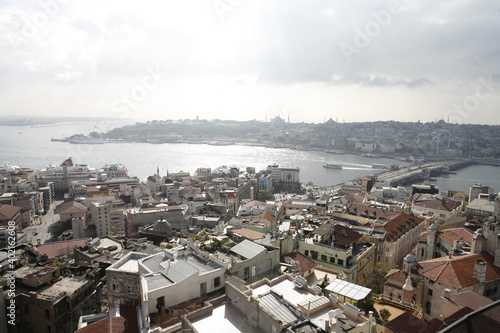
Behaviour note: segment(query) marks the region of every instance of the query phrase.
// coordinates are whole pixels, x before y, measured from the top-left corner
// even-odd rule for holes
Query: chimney
[[[444,297],[448,299],[449,299],[451,294],[451,290],[449,288],[445,288],[444,291]]]
[[[485,276],[486,278],[486,271],[487,265],[485,261],[481,260],[477,260],[474,264],[474,268],[473,275],[471,275],[481,283],[486,281]]]

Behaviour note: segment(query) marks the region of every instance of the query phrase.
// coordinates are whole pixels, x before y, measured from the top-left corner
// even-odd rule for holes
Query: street
[[[52,203],[48,212],[44,215],[42,215],[35,219],[32,225],[24,229],[27,237],[28,242],[34,245],[42,244],[51,239],[52,235],[49,231],[50,226],[55,223],[59,222],[60,218],[59,214],[54,213],[54,209],[64,201],[62,200],[57,200]],[[40,242],[37,241],[40,240]]]

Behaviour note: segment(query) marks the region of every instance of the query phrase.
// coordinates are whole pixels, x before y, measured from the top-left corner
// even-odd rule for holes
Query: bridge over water
[[[376,174],[377,181],[383,181],[385,185],[395,186],[407,184],[415,181],[428,179],[428,177],[440,174],[451,173],[455,170],[476,163],[472,160],[452,160],[448,161],[431,162],[423,164],[407,166],[395,171],[387,171]]]

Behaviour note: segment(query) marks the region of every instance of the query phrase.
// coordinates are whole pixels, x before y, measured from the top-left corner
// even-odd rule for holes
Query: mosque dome
[[[404,258],[404,262],[405,261],[410,263],[415,262],[417,261],[415,256],[413,254],[409,254]]]
[[[152,229],[155,233],[168,234],[172,232],[172,228],[169,222],[166,220],[162,218],[159,219],[159,220],[155,222]]]

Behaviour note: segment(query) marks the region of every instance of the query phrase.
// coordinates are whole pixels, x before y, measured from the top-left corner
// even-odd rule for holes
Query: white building
[[[376,200],[381,202],[390,201],[405,202],[406,198],[406,188],[402,186],[394,187],[381,186],[377,186],[371,190],[371,194]]]
[[[106,174],[108,178],[119,178],[128,177],[128,173],[126,168],[123,165],[119,164],[113,164],[109,165],[105,165],[102,169],[101,172]]]
[[[102,202],[92,202],[91,210],[92,220],[97,230],[97,237],[103,237],[107,236],[114,237],[125,237],[125,221],[124,217],[125,203],[121,200],[112,200],[114,201]]]
[[[160,253],[138,260],[138,268],[141,276],[140,285],[141,308],[143,317],[149,322],[150,315],[156,313],[160,309],[170,307],[224,288],[227,263],[221,261],[205,252],[201,251],[190,241],[180,240],[179,245]]]
[[[284,188],[292,188],[296,186],[300,181],[300,169],[297,167],[280,167],[276,164],[268,167],[268,171],[271,171],[272,177],[272,182],[274,187],[278,186],[282,186]]]

